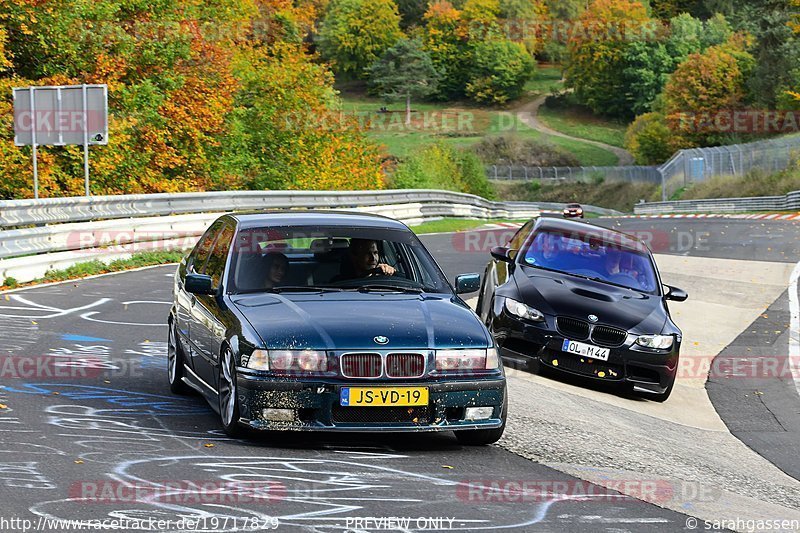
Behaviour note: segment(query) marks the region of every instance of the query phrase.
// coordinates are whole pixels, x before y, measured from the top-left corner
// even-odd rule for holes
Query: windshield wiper
[[[334,287],[312,286],[280,286],[269,289],[265,289],[269,292],[281,293],[284,292],[342,292],[343,289]]]
[[[342,292],[344,289],[333,287],[307,286],[280,286],[282,287],[264,288],[250,289],[237,291],[237,294],[268,293],[299,292]]]
[[[424,291],[420,288],[410,287],[402,287],[393,285],[373,284],[358,287],[356,290],[359,292],[384,291],[388,291],[408,293],[413,294],[420,294]]]

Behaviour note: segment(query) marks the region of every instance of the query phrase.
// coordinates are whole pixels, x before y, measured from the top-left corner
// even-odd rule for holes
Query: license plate
[[[429,392],[427,387],[378,387],[374,388],[364,387],[343,387],[340,392],[340,405],[345,406],[424,406],[429,404]]]
[[[593,345],[565,339],[562,345],[562,350],[566,352],[598,360],[607,361],[610,353],[610,349],[598,347]]]

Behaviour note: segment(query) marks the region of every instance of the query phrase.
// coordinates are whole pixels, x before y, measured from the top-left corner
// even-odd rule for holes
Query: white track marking
[[[799,395],[800,393],[800,302],[798,298],[798,281],[800,278],[800,261],[791,273],[789,289],[790,321],[789,350],[790,364],[795,383]]]

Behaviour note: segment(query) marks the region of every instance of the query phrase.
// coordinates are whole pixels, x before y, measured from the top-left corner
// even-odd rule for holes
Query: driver
[[[387,264],[379,262],[379,253],[377,241],[369,239],[360,239],[354,238],[350,240],[348,251],[347,262],[343,267],[342,272],[331,281],[335,282],[350,279],[363,278],[378,275],[391,276],[395,274],[396,270],[391,266]]]

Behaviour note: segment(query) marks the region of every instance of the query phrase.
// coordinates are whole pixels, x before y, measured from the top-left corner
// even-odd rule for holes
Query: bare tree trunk
[[[411,98],[410,94],[407,94],[406,103],[406,120],[405,124],[410,127],[411,121]]]

